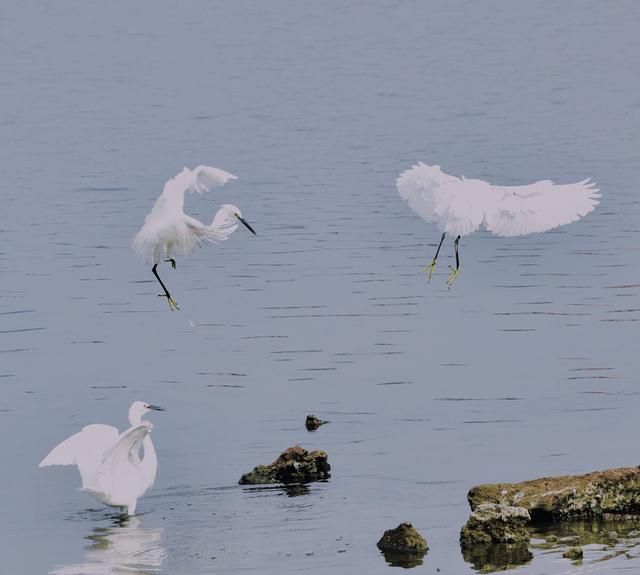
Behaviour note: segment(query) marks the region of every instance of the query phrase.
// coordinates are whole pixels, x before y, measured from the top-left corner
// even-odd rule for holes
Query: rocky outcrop
[[[385,531],[383,535],[377,543],[377,547],[383,552],[386,561],[391,565],[409,568],[422,565],[424,556],[428,549],[427,543],[424,537],[409,523],[406,522],[401,524],[396,528]]]
[[[529,513],[524,508],[492,503],[478,505],[461,531],[460,536],[460,542],[464,560],[473,565],[476,570],[489,571],[506,569],[529,562],[533,556],[528,548],[529,533],[526,527],[530,519]]]
[[[330,475],[330,466],[328,462],[328,454],[324,451],[315,451],[309,452],[305,449],[296,445],[285,450],[272,464],[256,466],[252,471],[245,474],[239,480],[239,484],[269,484],[280,483],[285,484],[306,483],[328,479]]]
[[[489,484],[473,487],[468,494],[468,501],[473,511],[484,503],[502,504],[521,507],[529,512],[532,523],[578,519],[586,519],[599,518],[606,514],[640,514],[640,467],[613,469],[590,473],[585,475],[549,477],[518,483]]]
[[[476,507],[461,532],[460,539],[461,547],[469,547],[476,544],[498,543],[503,544],[525,543],[529,541],[529,534],[526,527],[530,520],[529,512],[525,508],[492,503],[484,503]]]

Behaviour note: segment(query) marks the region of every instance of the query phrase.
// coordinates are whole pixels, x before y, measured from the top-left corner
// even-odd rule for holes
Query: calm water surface
[[[457,546],[459,529],[469,516],[465,493],[474,484],[637,464],[639,273],[640,4],[632,2],[433,2],[403,1],[337,2],[86,2],[42,3],[7,0],[0,10],[1,113],[0,310],[0,551],[3,572],[24,574],[163,573],[386,573],[390,570],[374,545],[384,530],[408,519],[427,537],[431,549],[418,573],[474,573]],[[420,269],[431,260],[439,234],[412,214],[395,193],[395,175],[418,160],[441,164],[446,171],[508,185],[548,178],[564,183],[591,176],[603,191],[602,204],[583,221],[548,233],[513,239],[478,233],[461,241],[462,272],[453,290],[444,286],[453,250],[448,242],[431,286]],[[124,525],[75,487],[80,483],[75,469],[36,469],[51,446],[89,422],[125,425],[128,404],[140,398],[168,408],[152,418],[161,467],[155,488],[139,505],[140,517]],[[259,235],[240,230],[228,241],[160,270],[183,311],[170,314],[149,271],[131,254],[130,241],[168,177],[199,162],[220,166],[241,178],[211,195],[187,200],[188,211],[207,221],[223,201],[238,204]],[[239,475],[295,443],[328,451],[334,477],[300,492],[239,487]],[[518,573],[569,573],[592,566],[574,567],[558,553],[538,552]],[[598,574],[639,571],[639,547],[597,566]],[[307,412],[332,422],[311,435],[303,427]]]

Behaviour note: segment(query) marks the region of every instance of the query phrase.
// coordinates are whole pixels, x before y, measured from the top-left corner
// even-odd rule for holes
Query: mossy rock
[[[529,539],[529,533],[526,527],[530,520],[529,512],[525,508],[491,503],[485,503],[478,506],[471,514],[467,522],[460,531],[460,543],[463,548],[468,548],[478,544],[514,544],[527,543]]]
[[[411,523],[406,522],[393,529],[387,530],[377,543],[377,547],[381,550],[386,560],[390,565],[408,568],[419,566],[423,564],[423,558],[428,550],[427,540],[414,528]]]
[[[328,462],[328,454],[324,451],[315,451],[309,452],[305,449],[296,445],[282,452],[276,461],[268,465],[258,465],[252,471],[245,474],[239,480],[239,484],[269,484],[280,483],[285,484],[306,483],[329,479],[331,467]]]
[[[468,500],[472,510],[484,503],[502,504],[523,507],[530,512],[532,523],[540,523],[573,519],[584,519],[599,518],[606,514],[640,514],[640,467],[603,470],[583,475],[548,477],[517,483],[486,484],[473,487],[468,494]]]

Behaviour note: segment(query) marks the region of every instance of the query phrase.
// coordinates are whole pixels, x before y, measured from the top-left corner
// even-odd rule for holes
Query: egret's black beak
[[[149,404],[148,409],[156,411],[167,411],[163,408],[155,405],[150,405]]]
[[[238,215],[236,215],[237,219],[244,224],[244,225],[253,235],[257,235],[255,231],[249,223],[242,217]]]

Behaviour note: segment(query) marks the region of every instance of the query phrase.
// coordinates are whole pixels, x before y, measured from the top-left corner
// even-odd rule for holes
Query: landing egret
[[[128,414],[131,427],[120,434],[117,428],[109,425],[97,424],[87,425],[80,431],[60,443],[40,462],[39,467],[58,465],[77,465],[82,479],[82,486],[80,490],[89,494],[104,504],[115,507],[126,508],[127,515],[134,515],[138,498],[151,488],[155,480],[157,469],[157,457],[153,444],[149,435],[153,427],[150,421],[142,420],[142,416],[151,410],[164,412],[163,408],[140,401],[135,401],[130,407]],[[139,453],[142,446],[144,455],[141,460]]]
[[[587,179],[573,184],[557,185],[548,180],[520,186],[497,186],[482,180],[461,178],[444,173],[438,165],[430,166],[423,163],[418,163],[400,174],[396,182],[399,194],[414,212],[428,222],[435,223],[443,234],[432,262],[425,267],[430,280],[436,265],[438,255],[446,234],[455,236],[454,247],[456,262],[455,268],[451,266],[447,286],[452,286],[460,272],[458,245],[460,238],[483,227],[497,236],[516,236],[546,231],[577,220],[592,211],[599,202],[600,195],[594,183]]]
[[[202,165],[192,170],[187,168],[165,183],[163,190],[133,241],[133,248],[136,254],[152,267],[152,271],[164,291],[159,297],[166,297],[171,311],[180,309],[157,273],[157,267],[160,261],[170,262],[174,270],[176,266],[175,255],[188,255],[198,246],[226,240],[237,228],[239,221],[255,235],[256,233],[243,217],[240,209],[230,203],[221,206],[210,225],[204,224],[183,212],[185,192],[196,192],[201,194],[238,178],[234,175],[214,167]]]

